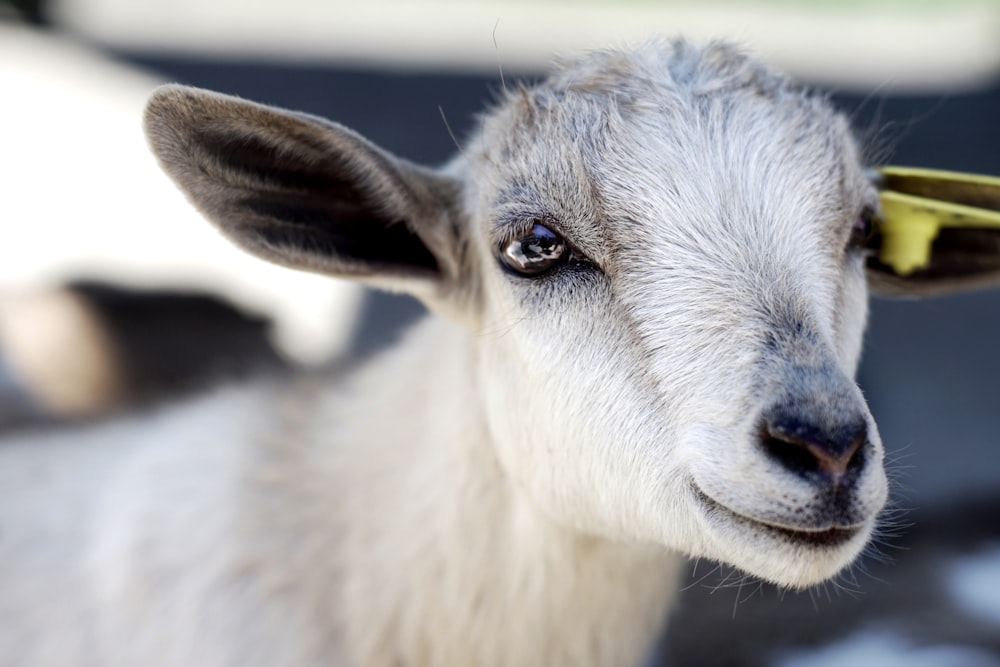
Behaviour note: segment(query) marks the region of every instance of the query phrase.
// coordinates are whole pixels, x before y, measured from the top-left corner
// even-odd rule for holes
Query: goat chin
[[[723,525],[713,520],[712,531],[716,537],[718,558],[735,565],[747,573],[774,584],[794,589],[803,589],[823,582],[835,576],[856,559],[870,539],[873,529],[872,524],[850,529],[831,529],[813,532],[796,531],[754,522],[741,518],[733,518]]]

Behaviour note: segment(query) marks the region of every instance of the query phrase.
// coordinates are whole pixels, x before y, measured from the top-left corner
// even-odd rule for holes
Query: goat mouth
[[[831,549],[841,547],[855,538],[861,531],[861,527],[832,527],[814,530],[777,525],[745,516],[734,511],[710,497],[694,484],[692,484],[694,494],[702,509],[711,518],[742,526],[756,533],[782,541],[817,549]]]

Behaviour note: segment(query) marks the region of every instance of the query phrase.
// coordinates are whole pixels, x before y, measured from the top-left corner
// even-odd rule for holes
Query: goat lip
[[[767,522],[740,514],[712,498],[698,487],[697,484],[691,483],[694,495],[702,509],[709,517],[719,518],[728,522],[743,526],[759,534],[816,548],[836,548],[849,542],[861,532],[861,526],[844,526],[830,525],[816,528],[794,527]]]

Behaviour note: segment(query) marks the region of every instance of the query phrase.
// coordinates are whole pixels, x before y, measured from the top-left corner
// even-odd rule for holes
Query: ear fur
[[[454,218],[459,184],[453,179],[398,159],[346,128],[326,120],[192,88],[170,85],[156,89],[146,108],[144,126],[150,146],[165,171],[187,195],[191,202],[233,242],[259,257],[289,267],[355,279],[384,288],[409,292],[427,298],[458,279],[463,244]]]
[[[955,228],[943,227],[933,243],[929,265],[906,276],[900,276],[889,267],[879,262],[876,255],[870,258],[866,266],[870,287],[874,293],[886,296],[929,296],[1000,285],[1000,230],[983,228]]]

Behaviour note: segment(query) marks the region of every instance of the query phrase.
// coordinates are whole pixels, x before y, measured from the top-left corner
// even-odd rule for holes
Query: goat
[[[728,46],[656,41],[630,51],[600,51],[563,65],[543,83],[509,91],[451,163],[435,170],[407,163],[331,121],[180,86],[161,87],[148,104],[144,126],[159,163],[210,221],[239,246],[271,262],[416,295],[433,311],[388,351],[337,381],[311,378],[228,387],[176,409],[83,430],[11,440],[0,446],[0,663],[23,665],[640,665],[666,618],[684,556],[716,559],[783,586],[802,588],[833,577],[862,552],[888,494],[879,436],[854,378],[868,308],[865,273],[885,270],[867,259],[867,231],[879,205],[846,122],[829,104]]]

